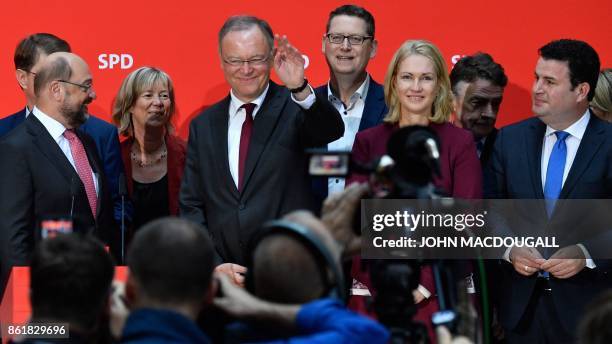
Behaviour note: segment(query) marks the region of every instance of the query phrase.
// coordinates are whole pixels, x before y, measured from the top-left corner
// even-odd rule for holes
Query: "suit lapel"
[[[64,176],[68,184],[71,185],[71,180],[74,178],[80,178],[62,151],[43,125],[35,116],[32,115],[27,117],[26,123],[28,131],[34,136],[34,143],[37,148],[47,159],[51,164],[57,168],[60,173]]]
[[[289,97],[284,97],[281,87],[270,81],[270,86],[261,108],[256,115],[253,124],[253,129],[249,146],[244,174],[245,181],[242,188],[246,189],[251,176],[265,148],[267,143],[277,124],[280,117],[280,113]]]
[[[539,120],[534,120],[531,124],[531,133],[525,139],[527,157],[528,169],[534,192],[534,199],[544,199],[541,178],[541,165],[542,143],[546,128],[545,124]]]
[[[239,197],[239,192],[231,176],[229,167],[228,148],[228,117],[230,101],[230,97],[229,95],[221,101],[223,102],[217,111],[211,113],[211,130],[210,135],[214,149],[212,153],[216,155],[216,161],[220,161],[215,166],[218,170],[218,175],[222,177],[227,189],[231,192],[237,200]]]
[[[384,115],[385,102],[384,101],[384,92],[381,86],[372,79],[370,79],[370,84],[366,98],[366,100],[361,120],[360,122],[359,131],[372,127],[379,124],[382,120],[382,115]]]
[[[603,124],[603,122],[591,114],[591,117],[584,134],[566,180],[560,194],[559,198],[563,199],[568,197],[578,181],[587,168],[601,146],[605,139]]]
[[[498,131],[498,129],[494,128],[493,128],[492,132],[486,137],[484,145],[483,145],[480,157],[480,160],[483,165],[484,166],[488,160],[488,159],[492,153],[494,146],[494,145]]]

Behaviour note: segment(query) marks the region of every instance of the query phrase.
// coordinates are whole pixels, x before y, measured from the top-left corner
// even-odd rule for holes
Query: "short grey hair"
[[[218,35],[218,40],[219,52],[221,55],[221,46],[222,40],[229,32],[240,31],[245,31],[250,29],[255,26],[259,28],[264,35],[271,51],[274,46],[274,34],[269,24],[264,20],[254,16],[244,15],[236,15],[238,16],[233,16],[227,19],[221,28]]]

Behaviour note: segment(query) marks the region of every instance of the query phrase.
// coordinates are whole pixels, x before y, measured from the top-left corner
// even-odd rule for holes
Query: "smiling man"
[[[0,137],[4,136],[22,123],[32,113],[36,100],[34,92],[34,78],[47,56],[56,52],[71,52],[71,47],[66,41],[52,34],[46,33],[36,33],[23,38],[18,44],[14,53],[15,74],[19,86],[23,92],[26,104],[21,110],[0,120]],[[115,126],[91,114],[87,114],[87,119],[79,128],[94,140],[99,155],[102,160],[104,170],[109,181],[109,187],[115,202],[115,217],[118,222],[121,218],[121,202],[118,192],[119,177],[125,171],[121,159],[117,130]]]
[[[490,55],[485,53],[479,53],[463,57],[456,63],[450,74],[451,85],[454,97],[454,103],[457,119],[457,125],[471,131],[474,137],[482,166],[487,163],[491,154],[497,133],[495,124],[503,96],[504,89],[508,81],[502,66],[494,61]]]
[[[327,98],[341,115],[345,128],[344,136],[326,145],[327,150],[351,152],[356,132],[372,127],[381,123],[387,110],[384,100],[384,91],[382,86],[372,79],[366,70],[369,62],[376,55],[378,43],[375,38],[375,23],[373,15],[364,8],[354,5],[343,5],[333,10],[329,15],[325,33],[322,39],[322,51],[325,56],[329,69],[330,74],[328,83],[315,89],[318,96]],[[345,182],[343,178],[330,178],[323,180],[314,180],[313,187],[320,206],[326,196],[344,190]]]
[[[316,97],[304,76],[304,59],[285,37],[274,36],[268,22],[252,16],[233,16],[225,22],[219,33],[219,57],[225,78],[231,89],[227,97],[206,110],[191,122],[185,170],[180,193],[180,215],[206,226],[222,264],[216,270],[227,273],[237,283],[241,282],[248,241],[264,222],[296,209],[314,209],[314,204],[308,174],[308,160],[304,150],[308,147],[322,146],[342,136],[343,126],[340,116],[325,98]],[[272,68],[286,88],[269,80]]]
[[[7,277],[11,266],[27,265],[34,246],[41,238],[39,222],[48,217],[72,218],[74,232],[96,235],[108,242],[109,234],[116,232],[110,193],[108,189],[103,167],[92,138],[77,128],[86,121],[87,105],[96,98],[89,67],[83,59],[76,55],[64,52],[56,52],[48,56],[40,67],[33,84],[36,101],[31,114],[23,122],[0,140],[0,163],[4,166],[0,170],[0,203],[3,214],[0,218],[0,247],[3,277]]]

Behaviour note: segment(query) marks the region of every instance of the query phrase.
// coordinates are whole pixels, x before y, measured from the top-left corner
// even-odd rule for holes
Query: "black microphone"
[[[78,178],[72,177],[70,187],[71,201],[70,216],[71,220],[73,218],[73,214],[75,201],[76,196],[80,187],[80,181]]]
[[[122,264],[125,264],[125,196],[128,194],[125,176],[122,172],[119,176],[118,185],[118,193],[121,198],[121,260]]]
[[[419,126],[408,126],[400,129],[393,133],[387,144],[387,153],[394,161],[400,172],[407,180],[423,184],[431,181],[434,175],[440,176],[440,154],[439,149],[440,145],[438,135],[431,128]]]

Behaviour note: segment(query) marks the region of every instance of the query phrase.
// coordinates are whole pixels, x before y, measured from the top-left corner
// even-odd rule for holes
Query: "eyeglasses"
[[[269,60],[271,58],[272,54],[270,54],[265,57],[256,57],[251,59],[245,60],[234,58],[227,59],[223,58],[223,62],[233,67],[241,67],[244,63],[248,64],[252,66],[262,66],[266,64]]]
[[[56,80],[59,82],[70,84],[81,88],[85,93],[88,93],[91,89],[93,86],[93,84],[80,84],[64,80]]]
[[[333,44],[342,44],[346,38],[347,40],[348,38],[348,43],[351,45],[361,45],[363,44],[365,40],[371,39],[373,38],[372,36],[350,35],[337,34],[333,33],[327,33],[326,36],[329,42]]]

